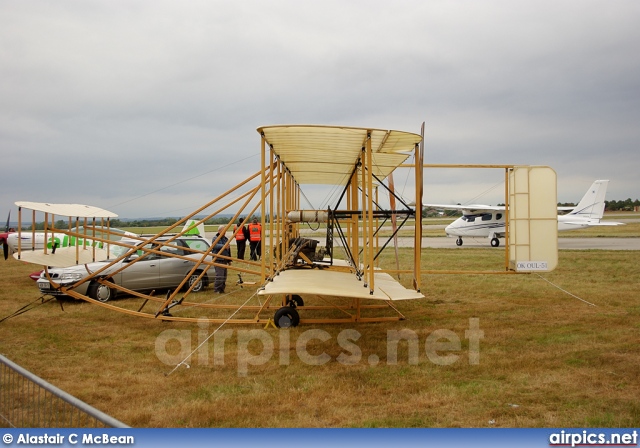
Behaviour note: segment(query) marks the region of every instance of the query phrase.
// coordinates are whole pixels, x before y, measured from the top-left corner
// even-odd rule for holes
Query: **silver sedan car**
[[[176,288],[188,275],[187,288],[196,283],[192,290],[194,292],[202,291],[210,283],[207,274],[198,280],[199,275],[204,269],[204,265],[189,276],[191,270],[202,255],[179,248],[184,247],[205,251],[210,247],[210,241],[199,235],[181,236],[171,242],[171,246],[159,244],[155,242],[144,245],[146,249],[155,249],[164,254],[145,252],[141,243],[141,248],[131,255],[121,260],[98,275],[103,278],[109,278],[113,283],[134,291],[144,291]],[[49,269],[49,274],[53,281],[62,286],[69,286],[89,275],[87,271],[94,272],[113,261],[101,261],[70,267]],[[94,281],[86,281],[73,290],[99,301],[105,302],[115,297],[117,290]],[[37,285],[41,293],[52,295],[63,295],[62,291],[53,287],[43,271],[37,281]],[[131,250],[124,246],[110,245],[110,252],[112,260]],[[169,256],[170,253],[185,256],[192,260]],[[131,265],[111,276],[110,273],[120,270],[122,266],[127,264]],[[133,240],[128,244],[134,244],[138,241]],[[134,263],[131,261],[143,257]],[[160,242],[169,238],[161,238]],[[212,257],[206,257],[210,261]]]

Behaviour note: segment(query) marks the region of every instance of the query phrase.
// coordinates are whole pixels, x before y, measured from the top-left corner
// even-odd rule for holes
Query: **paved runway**
[[[595,249],[606,250],[640,250],[640,238],[600,238],[596,237],[584,238],[579,238],[558,238],[558,249],[577,250]],[[465,238],[463,246],[459,247],[455,244],[455,238],[439,237],[428,237],[423,239],[423,247],[444,248],[487,247],[489,247],[489,242],[487,238]],[[399,243],[402,246],[408,246],[410,242],[408,238],[406,244]],[[498,249],[503,248],[504,240],[501,238],[501,245]]]

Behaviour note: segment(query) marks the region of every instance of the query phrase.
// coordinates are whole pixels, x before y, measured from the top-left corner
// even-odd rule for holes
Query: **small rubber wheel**
[[[293,294],[295,295],[286,296],[286,305],[295,308],[304,306],[304,302],[301,296]]]
[[[274,315],[274,322],[277,328],[284,328],[295,327],[299,324],[300,320],[299,314],[293,307],[286,306],[277,310]]]
[[[498,238],[492,238],[490,243],[492,247],[499,247],[500,243]]]

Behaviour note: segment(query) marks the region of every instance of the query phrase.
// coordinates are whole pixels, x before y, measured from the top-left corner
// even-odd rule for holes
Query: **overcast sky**
[[[324,124],[394,129],[419,133],[421,123],[426,121],[425,156],[426,163],[489,163],[549,165],[558,173],[558,201],[578,201],[594,179],[611,179],[607,199],[640,198],[640,5],[639,1],[506,1],[314,1],[22,0],[0,0],[0,143],[2,150],[0,214],[18,218],[14,201],[90,204],[110,210],[125,218],[183,216],[260,169],[260,141],[256,127],[277,124]],[[424,202],[495,203],[502,191],[502,171],[427,170]]]

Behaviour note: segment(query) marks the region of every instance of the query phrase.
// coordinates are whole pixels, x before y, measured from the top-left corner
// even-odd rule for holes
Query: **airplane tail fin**
[[[579,216],[595,220],[600,220],[603,216],[605,205],[605,197],[609,180],[596,180],[587,191],[578,204],[569,214],[570,215]]]
[[[205,237],[205,230],[204,223],[197,224],[196,225],[197,221],[192,219],[187,221],[184,226],[182,230],[184,231],[184,235],[200,235]]]

